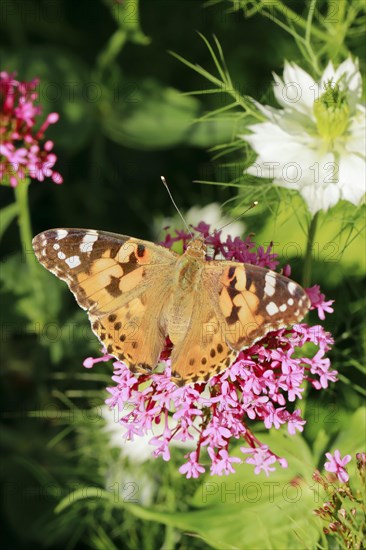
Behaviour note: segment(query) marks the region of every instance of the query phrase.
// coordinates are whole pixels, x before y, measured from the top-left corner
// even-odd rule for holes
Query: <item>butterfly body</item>
[[[269,332],[301,320],[308,310],[310,304],[304,290],[290,279],[262,267],[230,261],[206,261],[206,245],[200,237],[191,241],[182,255],[150,242],[111,233],[80,229],[57,229],[44,232],[34,238],[33,245],[37,257],[44,266],[60,278],[66,281],[80,306],[87,310],[93,330],[110,354],[127,364],[132,371],[152,371],[157,364],[168,336],[173,345],[171,359],[173,380],[180,384],[207,380],[231,365],[239,351],[250,346]]]

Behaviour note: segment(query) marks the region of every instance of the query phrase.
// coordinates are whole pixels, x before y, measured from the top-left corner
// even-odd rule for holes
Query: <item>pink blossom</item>
[[[246,459],[245,463],[251,464],[255,466],[254,473],[257,475],[263,470],[267,477],[269,476],[270,472],[275,471],[275,467],[272,466],[277,460],[276,456],[272,453],[266,445],[263,445],[255,449],[241,448],[241,451],[246,454],[251,454],[252,456]],[[284,464],[284,462],[281,463]]]
[[[46,177],[58,184],[62,183],[62,175],[53,169],[58,157],[51,151],[53,147],[53,142],[49,140],[42,144],[44,134],[50,124],[56,123],[60,116],[56,113],[50,113],[43,122],[38,130],[35,129],[38,123],[37,118],[41,113],[41,107],[34,103],[38,98],[38,94],[35,89],[39,82],[37,79],[27,82],[21,82],[15,79],[15,74],[10,74],[4,71],[0,73],[0,100],[2,111],[1,115],[0,134],[1,143],[0,152],[0,179],[7,179],[12,187],[16,186],[28,176],[42,182]]]
[[[317,308],[318,312],[318,315],[321,320],[325,320],[325,312],[329,313],[333,313],[334,309],[330,306],[334,303],[334,300],[325,301],[325,295],[320,292],[320,285],[313,285],[315,286],[305,289],[311,302],[311,309]]]
[[[338,449],[334,451],[333,455],[329,452],[325,455],[328,460],[324,466],[326,471],[331,472],[336,474],[339,480],[344,483],[348,482],[349,477],[348,473],[344,467],[349,463],[351,459],[351,455],[345,455],[343,460],[340,455],[340,451]]]
[[[205,472],[205,468],[197,462],[197,452],[192,452],[185,456],[189,460],[179,468],[179,472],[186,475],[188,479],[192,477],[197,479],[201,474]]]
[[[157,424],[164,426],[162,435],[150,438],[154,456],[162,456],[165,461],[170,459],[170,446],[183,441],[190,441],[196,450],[186,455],[187,461],[178,470],[187,477],[198,477],[206,471],[201,462],[211,461],[210,475],[227,475],[234,471],[233,464],[242,462],[240,458],[229,456],[230,443],[238,441],[247,445],[240,450],[249,455],[245,462],[255,467],[255,473],[262,471],[267,475],[275,469],[275,462],[282,467],[287,467],[286,458],[277,456],[259,441],[250,428],[253,420],[267,429],[286,428],[290,435],[303,431],[305,422],[302,418],[300,407],[293,411],[293,401],[302,399],[305,384],[311,384],[316,390],[325,389],[330,381],[336,381],[337,372],[331,369],[330,361],[325,355],[333,342],[331,335],[320,325],[310,326],[305,323],[300,323],[270,333],[247,349],[241,351],[232,365],[221,374],[213,376],[208,382],[178,387],[172,382],[170,362],[171,344],[168,340],[159,362],[166,367],[162,372],[150,374],[133,374],[125,364],[105,354],[97,360],[89,358],[83,363],[90,368],[94,363],[112,359],[114,368],[113,385],[107,389],[111,396],[105,402],[112,407],[118,405],[120,411],[128,401],[129,411],[120,417],[120,424],[127,430],[123,437],[130,438],[149,435],[152,425]],[[273,268],[278,264],[278,259],[270,247],[262,248],[258,256],[254,242],[249,237],[243,241],[229,237],[223,242],[219,232],[210,237],[208,225],[202,223],[197,227],[213,247],[212,259],[218,255],[235,260],[245,261]],[[184,248],[191,238],[190,234],[179,231],[175,236],[167,235],[164,245],[180,242]],[[313,349],[313,355],[309,355],[309,349]]]
[[[83,365],[86,368],[92,368],[96,363],[109,361],[110,359],[110,355],[103,354],[105,355],[102,356],[97,358],[89,357],[84,360]]]
[[[238,463],[242,463],[242,460],[238,457],[230,457],[226,449],[221,449],[216,456],[212,448],[209,448],[209,454],[212,461],[211,471],[211,475],[217,475],[222,476],[223,474],[228,475],[231,473],[235,473],[235,469],[233,468],[232,464]]]

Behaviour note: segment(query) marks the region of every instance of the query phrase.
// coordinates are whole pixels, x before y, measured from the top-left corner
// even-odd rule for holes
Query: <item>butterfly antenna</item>
[[[180,211],[174,200],[167,183],[164,176],[161,176],[162,183],[163,183],[165,187],[174,206],[182,220],[185,226],[192,238],[193,238],[193,235],[188,225]]]
[[[231,220],[225,224],[215,231],[216,232],[220,231],[232,223],[233,223],[238,220],[245,214],[250,210],[258,205],[258,201],[254,201],[251,205],[244,210],[241,214],[232,220]]]

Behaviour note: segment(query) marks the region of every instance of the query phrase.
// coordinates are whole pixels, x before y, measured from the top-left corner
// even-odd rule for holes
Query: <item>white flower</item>
[[[248,127],[253,134],[240,136],[248,142],[258,154],[256,162],[248,168],[247,172],[252,175],[273,179],[273,184],[300,191],[312,214],[320,210],[326,210],[343,198],[358,206],[366,190],[366,161],[365,108],[360,102],[362,87],[361,75],[357,63],[348,58],[336,70],[330,61],[318,83],[312,77],[295,64],[285,63],[283,80],[274,74],[274,94],[282,110],[256,104],[268,120]]]
[[[230,234],[234,239],[236,236],[240,237],[244,234],[245,225],[240,221],[234,221],[228,216],[222,215],[221,206],[217,203],[211,203],[203,207],[199,206],[193,206],[185,213],[184,217],[188,225],[197,226],[202,221],[210,225],[210,232],[212,233],[229,223],[224,229],[223,227],[221,235],[224,241]],[[181,219],[177,217],[171,218],[165,218],[162,223],[156,224],[156,228],[159,224],[159,229],[162,227],[170,227],[180,229],[184,229]]]

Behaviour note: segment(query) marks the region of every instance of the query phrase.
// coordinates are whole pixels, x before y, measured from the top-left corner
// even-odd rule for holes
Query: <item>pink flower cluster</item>
[[[38,99],[38,94],[35,90],[39,82],[37,78],[29,82],[22,82],[15,79],[15,75],[5,72],[0,72],[0,102],[1,106],[0,123],[0,180],[5,179],[9,181],[11,186],[15,187],[28,176],[42,182],[46,177],[50,177],[56,184],[61,184],[63,180],[61,175],[53,169],[58,157],[52,152],[54,144],[50,139],[41,144],[48,126],[57,122],[59,118],[58,113],[50,113],[37,130],[36,127],[36,117],[41,114],[41,107],[34,102]]]
[[[292,406],[296,399],[301,399],[305,381],[316,389],[327,388],[329,382],[336,381],[337,372],[330,369],[330,360],[324,356],[334,341],[321,325],[311,326],[301,322],[291,328],[274,331],[248,349],[241,351],[234,363],[227,370],[204,383],[178,387],[170,380],[171,370],[168,352],[162,354],[165,370],[161,373],[135,375],[131,373],[126,365],[118,361],[114,361],[113,387],[107,388],[111,395],[105,403],[122,411],[127,402],[132,409],[120,418],[127,439],[149,434],[159,424],[159,435],[153,436],[149,443],[155,447],[154,456],[161,456],[167,462],[170,458],[170,447],[176,443],[190,442],[194,450],[185,456],[187,460],[179,469],[187,478],[198,477],[205,472],[209,462],[211,474],[223,475],[235,472],[234,464],[243,462],[242,458],[229,456],[229,444],[236,440],[247,444],[241,448],[246,463],[253,465],[256,474],[262,471],[267,475],[275,469],[273,464],[277,462],[283,467],[287,466],[286,460],[276,455],[254,435],[248,424],[254,421],[261,422],[268,429],[286,425],[290,435],[302,430],[305,423],[301,416],[301,410]],[[214,249],[213,257],[220,255],[235,260],[273,268],[278,264],[277,256],[271,252],[271,247],[256,249],[255,244],[249,237],[244,241],[229,238],[222,243],[219,232],[209,237],[207,224],[200,224],[196,229]],[[170,247],[174,242],[182,241],[185,246],[192,236],[179,232],[175,238],[168,234],[164,244]],[[107,354],[97,359],[88,358],[83,365],[90,368],[96,362],[112,359]],[[307,343],[312,343],[317,351],[310,357],[301,351]]]
[[[317,309],[319,318],[324,321],[325,317],[325,313],[333,313],[333,308],[331,307],[334,301],[334,300],[325,301],[325,294],[321,293],[319,285],[315,285],[307,289],[307,293],[311,301],[311,309]]]
[[[326,456],[328,460],[324,466],[326,471],[330,472],[335,474],[341,482],[346,483],[349,479],[349,475],[345,468],[345,467],[351,460],[351,455],[347,454],[342,458],[338,449],[336,449],[333,454],[333,455],[328,451],[325,456]]]

